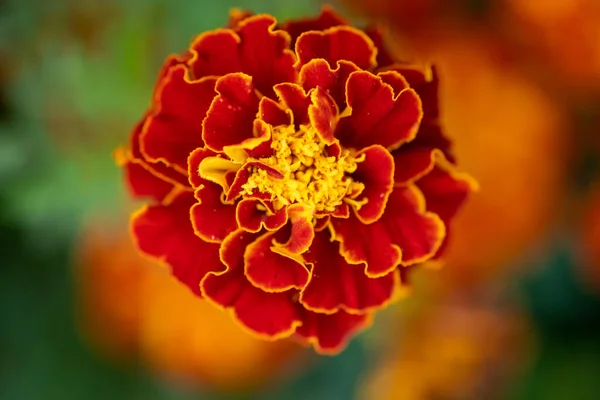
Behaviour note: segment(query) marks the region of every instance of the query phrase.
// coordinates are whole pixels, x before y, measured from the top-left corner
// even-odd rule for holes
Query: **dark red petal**
[[[235,206],[228,204],[224,204],[222,201],[223,192],[221,187],[217,184],[207,181],[197,190],[195,195],[198,202],[192,206],[190,213],[191,223],[196,234],[203,240],[208,242],[219,243],[223,241],[227,235],[236,230],[237,226]]]
[[[345,348],[350,338],[370,325],[372,321],[371,315],[356,315],[341,311],[330,315],[304,311],[302,325],[297,328],[296,332],[298,336],[313,344],[316,351],[321,354],[328,354],[332,355],[337,354]]]
[[[309,18],[287,21],[282,24],[282,28],[290,34],[292,41],[292,45],[294,45],[301,34],[310,31],[322,31],[335,26],[344,25],[348,25],[347,21],[333,10],[329,5],[324,5],[319,16],[315,18]]]
[[[146,254],[169,265],[174,276],[187,286],[196,294],[200,295],[199,286],[202,279],[209,273],[226,269],[219,259],[219,245],[205,242],[195,235],[189,218],[190,208],[195,201],[192,193],[184,192],[167,205],[160,205],[145,207],[133,215],[131,225],[134,238],[139,249]]]
[[[312,89],[319,88],[323,89],[332,96],[338,106],[338,109],[343,111],[346,107],[346,86],[349,76],[354,72],[359,70],[355,65],[347,61],[342,61],[338,62],[336,69],[332,69],[329,63],[322,59],[315,59],[310,61],[301,68],[299,75],[299,81],[303,88],[308,91]]]
[[[310,96],[306,93],[302,87],[294,83],[282,83],[275,86],[274,90],[277,96],[284,105],[291,110],[294,118],[294,124],[297,126],[308,123],[308,107],[310,106],[311,102]]]
[[[421,147],[407,146],[406,149],[402,148],[393,153],[394,162],[396,167],[394,173],[394,182],[401,185],[406,185],[413,182],[423,176],[429,173],[433,168],[435,164],[435,154],[438,150],[426,147]]]
[[[258,111],[259,99],[255,91],[252,77],[239,73],[227,75],[217,80],[216,87],[218,94],[214,99],[203,125],[203,138],[208,148],[221,153],[225,146],[240,145],[245,141],[254,138],[253,131],[253,122]]]
[[[205,183],[207,179],[204,179],[200,176],[199,169],[201,162],[205,159],[210,157],[214,157],[219,156],[215,152],[207,148],[198,148],[191,153],[188,159],[188,176],[189,182],[194,189],[196,189]]]
[[[173,165],[169,166],[161,161],[157,162],[152,162],[148,160],[144,154],[142,154],[140,147],[140,142],[141,136],[144,126],[148,120],[151,112],[147,112],[134,128],[131,138],[131,157],[134,161],[143,163],[158,177],[175,185],[189,186],[188,180],[185,172],[180,170],[180,168],[175,169]]]
[[[284,207],[274,213],[263,210],[269,207],[262,201],[257,199],[247,198],[242,200],[237,204],[236,211],[236,217],[238,226],[243,229],[249,232],[258,232],[263,228],[270,231],[277,230],[286,224],[287,220],[287,209]]]
[[[278,103],[271,99],[267,97],[263,97],[259,104],[259,117],[264,121],[272,126],[289,125],[292,123],[291,117]]]
[[[328,226],[330,222],[331,217],[328,215],[324,215],[326,216],[320,217],[318,218],[315,224],[314,228],[315,232],[320,232],[326,229]],[[349,215],[349,210],[347,207],[346,210],[348,210],[348,217]]]
[[[368,276],[375,277],[386,275],[400,264],[406,266],[426,261],[435,255],[445,236],[445,226],[442,220],[435,214],[426,212],[424,200],[419,190],[413,186],[395,188],[390,196],[384,213],[378,221],[368,225],[363,224],[359,219],[352,216],[347,219],[333,219],[332,223],[335,233],[335,239],[341,241],[341,252],[350,263],[367,262],[366,272]]]
[[[331,144],[335,141],[334,133],[339,117],[339,112],[336,104],[334,100],[326,91],[319,87],[317,87],[312,91],[310,96],[312,104],[309,107],[308,112],[310,123],[324,143]]]
[[[141,160],[133,160],[125,149],[118,149],[115,153],[115,157],[118,164],[123,168],[125,181],[131,195],[136,198],[146,198],[158,203],[162,202],[165,197],[174,189],[175,185],[160,178]]]
[[[439,122],[430,120],[422,120],[419,130],[415,139],[396,150],[400,152],[407,151],[411,151],[414,149],[439,149],[443,152],[445,157],[454,164],[455,160],[451,147],[452,143],[442,132]]]
[[[376,67],[376,55],[377,51],[372,41],[364,32],[349,26],[337,26],[321,31],[309,31],[300,35],[296,43],[296,53],[298,56],[297,67],[301,67],[306,64],[311,60],[319,58],[325,59],[331,65],[336,65],[336,62],[343,60],[352,62],[357,65],[360,69],[368,70]]]
[[[157,92],[157,100],[153,112],[145,126],[141,138],[141,150],[150,161],[160,161],[177,166],[183,171],[187,171],[187,158],[194,149],[205,146],[202,137],[202,122],[216,94],[214,89],[216,78],[205,78],[199,81],[188,81],[186,66],[179,65],[172,68],[166,76]]]
[[[383,82],[391,86],[393,89],[394,96],[398,95],[404,90],[411,87],[410,86],[406,79],[399,73],[395,71],[384,71],[376,74],[381,78]]]
[[[289,49],[290,43],[290,37],[285,31],[274,30],[276,22],[273,17],[266,15],[256,15],[244,19],[238,23],[236,31],[225,29],[209,32],[199,36],[190,47],[194,56],[189,63],[195,77],[214,75],[220,76],[236,72],[242,72],[253,77],[257,88],[263,94],[269,96],[273,94],[273,86],[278,83],[295,81],[297,75],[294,68],[295,54]]]
[[[399,283],[399,277],[396,271],[378,278],[370,278],[365,275],[364,264],[353,265],[348,263],[339,253],[339,242],[330,242],[330,233],[325,230],[316,234],[309,251],[304,256],[307,263],[312,264],[311,279],[300,295],[300,302],[309,310],[320,313],[331,314],[342,309],[349,312],[362,314],[385,306],[391,302]]]
[[[411,141],[416,135],[422,116],[421,104],[418,95],[411,89],[407,89],[395,96],[391,86],[384,83],[380,77],[364,71],[359,71],[352,73],[347,82],[347,102],[352,111],[350,116],[341,119],[337,129],[336,136],[344,146],[359,149],[375,144],[379,144],[390,149],[395,149],[403,143]]]
[[[244,254],[245,268],[245,274],[249,281],[255,286],[266,292],[283,292],[292,289],[302,289],[307,283],[309,279],[309,272],[303,264],[301,259],[297,257],[292,258],[274,251],[275,247],[274,239],[276,232],[268,232],[249,245],[248,245]]]
[[[360,195],[361,199],[366,198],[368,201],[355,211],[357,218],[366,224],[371,223],[379,219],[382,215],[386,206],[387,201],[393,189],[394,181],[394,160],[391,155],[384,147],[378,145],[374,145],[360,151],[357,155],[357,157],[364,155],[366,159],[358,164],[356,172],[352,174],[353,179],[364,184],[364,189]]]
[[[364,29],[365,32],[373,42],[375,46],[378,50],[377,55],[377,64],[379,68],[383,68],[392,65],[394,61],[393,57],[387,49],[384,42],[384,37],[386,36],[380,27],[371,26]]]
[[[392,70],[400,73],[417,93],[421,99],[424,116],[424,119],[438,120],[439,116],[439,79],[436,71],[433,67],[428,66],[405,64],[395,64],[385,69],[388,71]]]
[[[243,254],[246,248],[256,239],[257,235],[248,233],[240,230],[230,235],[221,245],[221,258],[228,268],[226,272],[208,274],[201,284],[202,293],[205,297],[215,304],[223,308],[232,310],[236,319],[254,333],[265,338],[274,339],[290,336],[301,323],[301,318],[297,304],[292,299],[292,293],[288,292],[274,293],[267,293],[253,286],[244,275],[244,263]]]

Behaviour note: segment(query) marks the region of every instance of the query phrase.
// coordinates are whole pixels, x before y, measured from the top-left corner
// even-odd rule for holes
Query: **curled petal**
[[[264,121],[272,126],[289,125],[293,122],[292,121],[290,116],[285,110],[280,107],[278,103],[271,99],[267,97],[263,97],[259,104],[259,117]]]
[[[206,182],[206,179],[201,176],[200,170],[200,166],[203,161],[208,158],[214,157],[218,157],[217,153],[207,148],[198,148],[192,152],[188,158],[188,177],[190,185],[195,189],[199,188],[202,185]]]
[[[376,66],[376,60],[377,50],[372,41],[364,32],[349,26],[337,26],[321,31],[309,31],[300,35],[296,43],[296,53],[298,56],[297,66],[301,67],[306,64],[311,60],[320,58],[324,59],[331,65],[335,65],[338,61],[345,60],[352,62],[360,68],[366,70],[370,70]]]
[[[302,289],[307,283],[309,279],[309,272],[300,259],[291,258],[274,251],[276,247],[274,241],[276,234],[275,232],[267,232],[257,239],[252,244],[248,245],[244,254],[245,270],[246,277],[255,286],[267,292],[283,292],[292,289]]]
[[[338,106],[338,109],[343,111],[347,107],[346,98],[346,86],[349,76],[354,72],[360,69],[354,64],[344,60],[338,62],[336,69],[332,69],[329,63],[323,59],[315,59],[310,61],[301,68],[299,75],[299,81],[303,88],[308,91],[318,88],[326,91],[335,101]]]
[[[372,224],[366,225],[356,218],[351,217],[347,219],[333,219],[332,223],[335,233],[335,239],[341,242],[341,252],[349,263],[366,262],[366,274],[371,277],[385,276],[399,265],[407,266],[426,261],[436,254],[445,236],[445,225],[438,216],[425,210],[425,204],[422,193],[414,186],[396,187],[389,197],[385,211],[380,219]]]
[[[290,109],[293,115],[294,123],[296,126],[308,123],[308,109],[311,103],[310,97],[301,86],[294,83],[282,83],[275,86],[274,90],[277,96],[284,105],[289,109]]]
[[[154,111],[145,125],[141,138],[141,150],[150,161],[162,161],[167,164],[172,164],[178,167],[183,171],[187,171],[187,158],[194,149],[205,146],[202,137],[202,122],[216,94],[215,89],[216,78],[204,78],[198,81],[190,81],[187,76],[187,68],[182,65],[177,65],[167,73],[156,94],[157,99]]]
[[[384,71],[377,74],[381,79],[385,83],[391,86],[393,90],[394,96],[398,96],[403,90],[410,88],[410,84],[408,82],[401,74],[396,71],[391,70],[389,71]]]
[[[202,279],[209,273],[226,269],[219,257],[219,245],[205,242],[195,235],[189,220],[190,207],[194,204],[195,200],[192,194],[188,192],[184,192],[167,205],[146,206],[132,216],[131,226],[134,239],[140,251],[158,260],[163,261],[170,266],[174,276],[192,290],[195,294],[200,295],[199,286]]]
[[[342,351],[346,346],[350,338],[362,330],[368,327],[372,322],[372,318],[370,314],[358,315],[352,314],[342,311],[332,314],[322,314],[309,311],[303,313],[303,324],[297,328],[296,332],[298,336],[313,344],[316,351],[321,354],[335,355]]]
[[[379,144],[389,149],[395,149],[403,143],[408,142],[415,138],[422,116],[421,103],[417,94],[411,89],[406,89],[395,96],[392,87],[384,82],[381,78],[366,71],[359,71],[351,74],[347,83],[347,100],[348,106],[351,110],[351,115],[340,120],[336,136],[344,146],[360,149],[375,144]]]
[[[341,309],[351,313],[363,314],[384,307],[391,302],[399,283],[399,277],[397,271],[393,271],[388,274],[378,278],[366,277],[364,265],[351,265],[340,255],[338,242],[331,242],[329,231],[318,232],[309,250],[304,257],[306,261],[312,268],[310,281],[301,293],[299,301],[309,310],[320,313],[331,314],[337,312]]]
[[[243,165],[238,171],[231,185],[226,197],[226,201],[230,202],[234,200],[241,195],[243,190],[243,186],[248,180],[250,176],[252,168],[257,168],[265,170],[271,176],[278,179],[282,179],[283,175],[278,171],[272,167],[266,164],[259,161],[250,161]]]
[[[312,91],[310,96],[312,104],[309,107],[308,112],[310,123],[325,144],[331,144],[335,141],[334,134],[335,129],[338,119],[339,112],[336,103],[327,92],[319,87],[317,87]]]
[[[203,123],[203,137],[207,147],[214,151],[221,152],[225,146],[242,145],[245,141],[253,139],[253,122],[258,111],[259,99],[250,76],[239,73],[227,75],[217,80],[216,87],[218,94],[214,99]]]
[[[326,216],[320,217],[318,218],[315,223],[314,228],[315,232],[320,232],[328,228],[330,221],[331,217],[328,215],[324,215]],[[349,210],[350,209],[346,208],[348,211],[348,217],[349,215]]]
[[[310,31],[322,31],[335,26],[344,25],[348,25],[347,21],[333,10],[330,6],[324,5],[319,16],[315,18],[309,18],[287,21],[282,24],[282,28],[290,34],[293,46],[295,44],[298,38],[302,33]]]
[[[287,211],[289,216],[289,233],[285,230],[281,230],[280,235],[278,235],[277,250],[286,254],[300,254],[306,251],[311,244],[315,234],[312,222],[313,214],[312,210],[300,204],[294,204],[289,206]],[[283,236],[284,240],[278,240]]]
[[[194,56],[190,61],[190,67],[196,77],[215,75],[220,76],[237,72],[242,72],[253,77],[257,88],[264,95],[271,96],[273,92],[272,87],[278,83],[295,81],[296,73],[293,66],[295,62],[295,54],[289,49],[290,43],[290,38],[286,31],[275,30],[276,21],[273,17],[266,15],[256,15],[245,18],[237,23],[236,30],[222,29],[200,35],[191,46],[191,51]]]
[[[408,83],[417,93],[421,99],[425,119],[431,119],[436,120],[439,116],[439,80],[436,70],[430,65],[395,64],[385,69],[388,71],[396,71],[404,77]]]
[[[273,340],[290,336],[301,323],[301,315],[289,292],[273,293],[267,293],[253,286],[244,275],[244,251],[258,236],[239,230],[227,237],[221,246],[221,258],[227,267],[227,271],[208,274],[201,283],[202,294],[214,304],[222,308],[232,310],[236,320],[255,334],[261,337]]]
[[[223,194],[222,189],[219,185],[211,182],[205,182],[204,185],[197,190],[195,195],[198,202],[192,206],[190,213],[191,224],[196,234],[203,240],[207,242],[218,243],[222,242],[227,235],[237,229],[237,223],[234,205],[222,203],[222,198]]]
[[[271,211],[264,201],[257,199],[247,198],[242,200],[237,204],[236,211],[236,217],[238,226],[243,229],[249,232],[258,232],[263,228],[269,231],[273,231],[278,229],[285,225],[288,217],[287,210],[285,207],[275,212]]]
[[[394,181],[394,160],[390,154],[384,147],[378,145],[374,145],[360,151],[357,155],[359,157],[364,155],[365,159],[357,165],[357,169],[353,176],[357,181],[364,184],[364,189],[360,195],[368,200],[368,202],[355,211],[357,218],[365,224],[371,223],[379,219],[382,215],[386,206],[387,201],[393,189]]]

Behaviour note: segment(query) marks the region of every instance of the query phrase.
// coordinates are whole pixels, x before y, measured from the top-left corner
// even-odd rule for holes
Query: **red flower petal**
[[[409,84],[417,93],[421,99],[424,116],[424,119],[439,119],[439,80],[435,69],[430,66],[425,66],[406,64],[396,64],[386,69],[395,71],[401,74]]]
[[[276,236],[276,232],[267,232],[260,237],[246,248],[244,255],[245,269],[245,274],[249,281],[255,286],[266,292],[283,292],[292,289],[302,289],[307,283],[309,279],[309,272],[303,264],[301,259],[297,257],[294,259],[275,251],[276,246],[274,240]]]
[[[250,172],[251,168],[258,168],[263,169],[270,175],[281,180],[284,176],[278,171],[272,167],[259,161],[250,161],[245,164],[240,168],[236,174],[235,178],[228,192],[226,197],[226,201],[229,202],[234,201],[238,197],[239,197],[243,190],[242,186],[247,182],[250,176]]]
[[[183,171],[187,171],[187,158],[194,149],[205,146],[202,137],[202,122],[216,94],[214,89],[216,78],[207,78],[197,81],[188,80],[186,67],[178,64],[169,71],[157,91],[157,103],[153,112],[144,128],[141,138],[141,149],[148,159],[154,161],[160,161],[177,166]]]
[[[203,124],[203,138],[208,148],[221,153],[225,146],[242,145],[245,141],[253,139],[253,122],[258,111],[259,98],[254,88],[252,77],[239,73],[227,75],[217,80],[216,87],[218,94],[214,99]]]
[[[311,279],[300,295],[300,302],[309,310],[320,313],[331,314],[342,309],[349,312],[362,314],[385,306],[391,302],[396,289],[399,284],[399,277],[396,271],[378,278],[370,278],[365,275],[364,264],[354,265],[350,264],[339,254],[339,242],[331,242],[329,232],[324,231],[316,234],[309,251],[305,255],[306,262],[312,264]]]
[[[263,228],[270,231],[277,230],[286,224],[288,215],[285,207],[274,213],[269,213],[262,209],[268,208],[262,200],[248,198],[247,199],[243,199],[237,204],[236,211],[236,218],[239,227],[249,232],[258,232]]]
[[[292,301],[291,292],[271,293],[265,292],[253,286],[244,275],[244,265],[243,254],[247,246],[256,239],[256,235],[241,230],[231,234],[221,245],[221,258],[228,268],[225,272],[208,274],[201,283],[202,294],[212,302],[220,307],[233,310],[236,320],[256,334],[269,339],[276,339],[290,336],[301,323],[298,306]]]
[[[350,26],[337,26],[321,31],[312,31],[306,32],[300,35],[296,43],[296,54],[298,55],[297,68],[306,64],[311,60],[320,58],[324,59],[331,65],[336,65],[336,62],[343,60],[349,61],[355,64],[361,69],[368,70],[376,66],[376,49],[372,41],[365,33]]]
[[[425,203],[419,190],[413,186],[395,188],[390,196],[384,213],[380,219],[372,224],[366,225],[352,216],[347,219],[333,219],[332,224],[335,231],[335,239],[341,241],[341,252],[349,263],[367,262],[366,274],[371,277],[385,276],[400,264],[406,266],[425,261],[432,257],[437,251],[445,237],[445,226],[438,216],[425,211]]]
[[[138,248],[144,253],[158,260],[163,261],[171,267],[173,275],[192,290],[195,294],[200,295],[199,287],[200,281],[209,273],[226,269],[219,259],[219,245],[204,242],[196,236],[191,226],[189,217],[190,209],[195,200],[191,193],[185,192],[175,198],[170,204],[145,207],[132,216],[132,232]]]
[[[222,203],[223,192],[220,186],[212,182],[206,181],[202,187],[197,190],[195,195],[198,202],[191,207],[190,215],[191,223],[196,234],[202,239],[207,242],[218,243],[222,242],[226,236],[237,229],[236,213],[234,205]]]
[[[305,252],[311,244],[314,237],[314,228],[312,222],[312,210],[300,204],[288,205],[289,224],[287,225],[288,229],[282,229],[280,233],[277,237],[277,250],[286,254],[299,254]]]
[[[406,146],[406,151],[404,147],[393,153],[393,157],[396,167],[394,173],[394,180],[397,184],[404,185],[411,183],[430,172],[433,168],[435,164],[435,154],[437,150],[425,147]]]
[[[194,189],[198,188],[206,182],[206,180],[200,176],[199,169],[201,162],[206,158],[219,156],[218,154],[211,150],[207,148],[198,148],[191,153],[188,159],[188,178],[189,182]]]
[[[123,169],[126,184],[131,195],[136,198],[148,198],[155,202],[159,203],[175,188],[174,184],[166,181],[157,176],[142,160],[133,160],[125,149],[117,149],[114,155],[117,162]]]
[[[301,68],[299,75],[299,81],[303,88],[308,91],[312,89],[319,88],[323,89],[332,96],[338,106],[338,109],[343,111],[346,107],[346,86],[349,76],[354,72],[360,70],[353,64],[344,60],[338,62],[336,69],[332,69],[329,63],[322,59],[315,59],[310,61]]]
[[[390,154],[384,147],[378,145],[374,145],[360,151],[356,156],[359,157],[365,155],[364,161],[358,163],[356,172],[351,175],[355,180],[364,184],[364,189],[360,196],[368,199],[367,203],[355,211],[357,218],[362,222],[366,224],[372,223],[380,218],[384,211],[388,199],[393,189],[394,181],[394,160]]]
[[[295,81],[297,75],[294,68],[295,54],[289,49],[290,43],[290,37],[286,32],[274,29],[277,21],[272,17],[267,15],[257,15],[246,18],[239,22],[236,33],[228,28],[209,32],[199,36],[191,45],[191,51],[194,56],[189,63],[195,77],[214,75],[219,76],[237,72],[242,72],[253,77],[256,86],[261,93],[268,96],[273,94],[273,86],[278,83]]]
[[[364,29],[364,30],[367,35],[373,42],[375,46],[378,50],[377,55],[377,64],[379,68],[383,68],[391,65],[395,62],[392,56],[385,46],[384,41],[384,34],[379,27],[371,26]]]
[[[334,100],[326,91],[319,87],[317,87],[312,91],[310,96],[312,104],[309,107],[308,112],[310,123],[325,144],[332,144],[335,140],[334,133],[338,120],[339,112],[336,104]]]
[[[391,86],[383,82],[381,78],[366,71],[358,71],[350,75],[347,84],[347,102],[352,111],[351,115],[340,120],[336,134],[343,146],[359,149],[375,144],[379,144],[390,149],[398,148],[402,143],[411,141],[416,135],[422,116],[421,104],[418,95],[411,89],[407,89],[395,96]]]
[[[140,145],[140,141],[143,129],[151,113],[147,112],[134,128],[130,142],[131,150],[131,157],[134,161],[144,163],[152,172],[152,173],[161,179],[171,183],[174,185],[189,186],[187,175],[182,171],[164,163],[162,161],[154,162],[149,161],[141,151]]]
[[[345,348],[350,338],[357,333],[370,325],[372,321],[371,315],[358,315],[350,314],[342,311],[329,315],[316,313],[308,311],[303,313],[303,324],[297,328],[296,332],[298,336],[303,338],[314,345],[316,351],[321,354],[328,354],[332,355],[337,354]]]
[[[335,26],[344,25],[348,25],[347,21],[338,14],[329,6],[324,5],[319,16],[315,18],[309,18],[287,21],[282,24],[282,28],[290,34],[292,41],[292,45],[294,45],[301,34],[310,31],[322,31]]]
[[[301,86],[293,83],[283,83],[275,86],[274,90],[280,100],[285,106],[291,110],[294,118],[294,124],[297,126],[308,123],[308,109],[311,103],[310,97]]]
[[[264,121],[272,126],[289,125],[292,123],[291,117],[285,110],[280,107],[278,103],[271,99],[267,97],[263,97],[260,101],[259,106],[259,117]]]

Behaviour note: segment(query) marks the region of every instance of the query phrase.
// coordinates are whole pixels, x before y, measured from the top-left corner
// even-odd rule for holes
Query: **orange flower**
[[[240,330],[225,313],[198,299],[164,270],[142,259],[126,235],[120,234],[117,228],[96,222],[85,229],[77,259],[77,269],[80,325],[90,342],[112,358],[124,360],[137,356],[150,368],[161,376],[191,383],[207,385],[215,389],[231,391],[252,389],[283,376],[282,370],[292,372],[302,348],[291,341],[267,342],[251,337]]]
[[[133,216],[132,231],[140,251],[168,264],[181,282],[219,308],[230,310],[237,321],[256,335],[273,340],[294,334],[313,344],[319,353],[335,353],[342,349],[349,337],[369,324],[373,313],[393,301],[407,268],[441,255],[448,224],[472,188],[472,180],[456,171],[448,140],[442,134],[438,120],[436,71],[394,61],[380,45],[383,37],[376,31],[358,31],[326,7],[318,18],[277,24],[272,16],[233,12],[229,27],[197,36],[186,54],[168,59],[160,75],[150,110],[133,132],[130,152],[122,151],[120,156],[132,194],[153,200]]]

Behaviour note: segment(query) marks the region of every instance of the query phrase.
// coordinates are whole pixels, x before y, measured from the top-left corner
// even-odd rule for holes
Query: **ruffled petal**
[[[271,99],[267,97],[263,97],[260,101],[259,106],[259,117],[264,121],[272,126],[289,125],[292,123],[291,116],[278,103]]]
[[[236,212],[235,206],[228,204],[222,203],[223,192],[220,186],[212,182],[206,181],[196,192],[195,197],[199,201],[192,206],[190,213],[191,224],[195,233],[204,241],[214,243],[221,243],[225,238],[229,234],[237,229]]]
[[[204,78],[198,81],[190,81],[187,76],[187,68],[182,65],[177,65],[168,72],[157,91],[157,99],[154,110],[145,126],[141,138],[141,149],[148,160],[155,161],[162,161],[168,165],[172,164],[178,167],[183,171],[187,171],[187,158],[194,149],[205,146],[202,137],[202,122],[216,94],[215,89],[216,78]]]
[[[247,198],[238,202],[236,209],[236,217],[238,226],[243,229],[249,232],[259,232],[262,228],[271,231],[277,230],[286,224],[288,219],[287,209],[285,207],[275,212],[270,211],[263,200]]]
[[[417,133],[422,116],[421,102],[413,89],[407,89],[394,96],[393,87],[383,82],[382,78],[365,71],[359,71],[352,73],[347,82],[347,97],[348,107],[352,110],[349,116],[340,120],[336,132],[336,136],[344,146],[359,149],[375,144],[379,144],[389,149],[395,149],[403,143],[413,140]]]
[[[236,31],[229,29],[223,29],[209,32],[199,36],[191,45],[191,51],[194,56],[189,63],[195,77],[208,76],[212,75],[221,76],[231,73],[242,72],[253,77],[256,86],[261,93],[272,97],[274,84],[285,82],[293,82],[296,78],[296,73],[294,68],[295,56],[290,49],[290,38],[287,32],[280,30],[275,30],[276,21],[273,17],[266,15],[254,15],[239,21]]]
[[[301,67],[306,64],[311,60],[320,58],[324,59],[331,65],[336,65],[337,62],[343,60],[349,61],[357,65],[360,69],[369,70],[376,66],[376,58],[377,50],[372,41],[364,32],[349,26],[337,26],[321,31],[309,31],[300,35],[296,43],[296,53],[298,56],[297,67]]]
[[[310,97],[301,86],[294,83],[283,83],[275,86],[274,90],[277,96],[283,104],[285,106],[290,109],[293,115],[294,124],[298,127],[299,125],[308,123],[308,109],[311,103]]]
[[[199,285],[201,281],[208,273],[225,270],[225,266],[220,262],[219,245],[205,242],[195,235],[189,220],[190,207],[196,202],[192,193],[184,192],[167,205],[146,206],[132,216],[131,225],[134,239],[140,251],[158,260],[163,261],[170,266],[174,276],[192,290],[195,294],[200,295]]]
[[[265,170],[269,175],[278,179],[282,179],[283,175],[279,171],[268,165],[262,162],[258,161],[250,161],[243,165],[237,172],[228,192],[226,197],[226,201],[230,202],[235,200],[236,198],[240,196],[243,190],[243,186],[248,180],[250,176],[252,168],[257,168]]]
[[[306,91],[318,88],[326,91],[335,101],[339,110],[345,110],[347,105],[346,100],[346,86],[349,76],[354,72],[359,70],[357,66],[350,62],[343,60],[338,62],[336,68],[332,70],[331,65],[325,59],[315,59],[310,61],[301,68],[299,75],[299,82]]]
[[[206,276],[202,282],[201,287],[203,296],[219,307],[232,310],[236,320],[256,335],[273,340],[290,336],[301,323],[300,311],[297,305],[292,299],[292,293],[288,292],[274,293],[267,293],[253,286],[244,275],[244,260],[243,255],[246,248],[255,240],[257,236],[240,230],[231,234],[221,245],[221,258],[227,266],[227,271],[219,273],[212,273]]]
[[[296,329],[296,335],[312,344],[318,353],[323,354],[335,355],[342,351],[346,346],[351,337],[370,325],[372,321],[371,315],[358,315],[352,314],[342,311],[329,315],[305,311],[303,314],[303,324]]]
[[[292,46],[295,45],[298,38],[302,33],[310,31],[322,31],[335,26],[344,25],[348,25],[347,21],[333,10],[330,6],[324,5],[319,16],[315,18],[307,18],[287,21],[282,24],[281,28],[290,34],[292,42]]]
[[[311,244],[315,234],[312,222],[313,215],[312,210],[305,206],[300,204],[294,204],[289,206],[287,211],[289,218],[289,222],[284,229],[282,229],[276,237],[277,241],[276,251],[286,254],[300,254],[306,251]]]
[[[255,286],[266,292],[283,292],[292,289],[302,289],[307,283],[309,279],[309,272],[299,257],[291,258],[285,255],[275,252],[276,248],[274,241],[276,236],[276,232],[267,232],[261,236],[247,247],[244,254],[245,270],[246,277]]]
[[[432,66],[428,65],[400,64],[395,64],[384,69],[387,71],[395,71],[402,75],[413,89],[415,90],[421,99],[424,116],[424,119],[438,120],[439,116],[439,79],[436,70]]]
[[[218,94],[214,99],[203,124],[203,137],[207,147],[214,151],[221,152],[225,146],[240,146],[246,141],[254,139],[253,130],[253,123],[258,112],[259,98],[255,90],[252,77],[241,73],[227,75],[217,80],[216,87]]]
[[[384,211],[388,198],[393,190],[394,180],[394,160],[391,155],[384,147],[378,145],[374,145],[360,151],[357,155],[358,158],[364,155],[365,159],[358,164],[356,172],[351,175],[355,180],[364,184],[364,189],[360,195],[361,199],[365,197],[368,201],[355,211],[357,218],[366,224],[372,223],[380,218]]]
[[[351,313],[363,314],[384,307],[392,301],[395,291],[399,284],[399,278],[397,270],[378,278],[370,278],[365,275],[365,269],[363,264],[355,265],[350,264],[339,254],[339,242],[330,242],[330,233],[325,230],[316,234],[309,251],[305,256],[306,262],[312,265],[311,278],[305,289],[301,292],[299,301],[307,309],[319,313],[332,314],[342,309]]]
[[[430,172],[433,168],[435,164],[435,155],[438,150],[426,147],[410,147],[410,151],[407,147],[393,153],[394,164],[396,165],[394,173],[394,183],[401,185],[407,185],[417,180]]]
[[[338,108],[334,100],[326,91],[319,87],[316,87],[311,93],[311,105],[309,106],[308,113],[311,125],[316,131],[323,142],[327,144],[332,144],[335,140],[334,133],[339,116]]]
[[[371,277],[376,277],[386,275],[400,265],[406,266],[426,261],[435,255],[445,236],[445,226],[442,220],[435,214],[426,212],[423,196],[415,186],[396,187],[390,196],[384,213],[380,219],[372,224],[366,225],[353,216],[347,219],[333,219],[332,223],[335,233],[335,239],[341,242],[341,253],[349,263],[367,263],[366,274]]]

